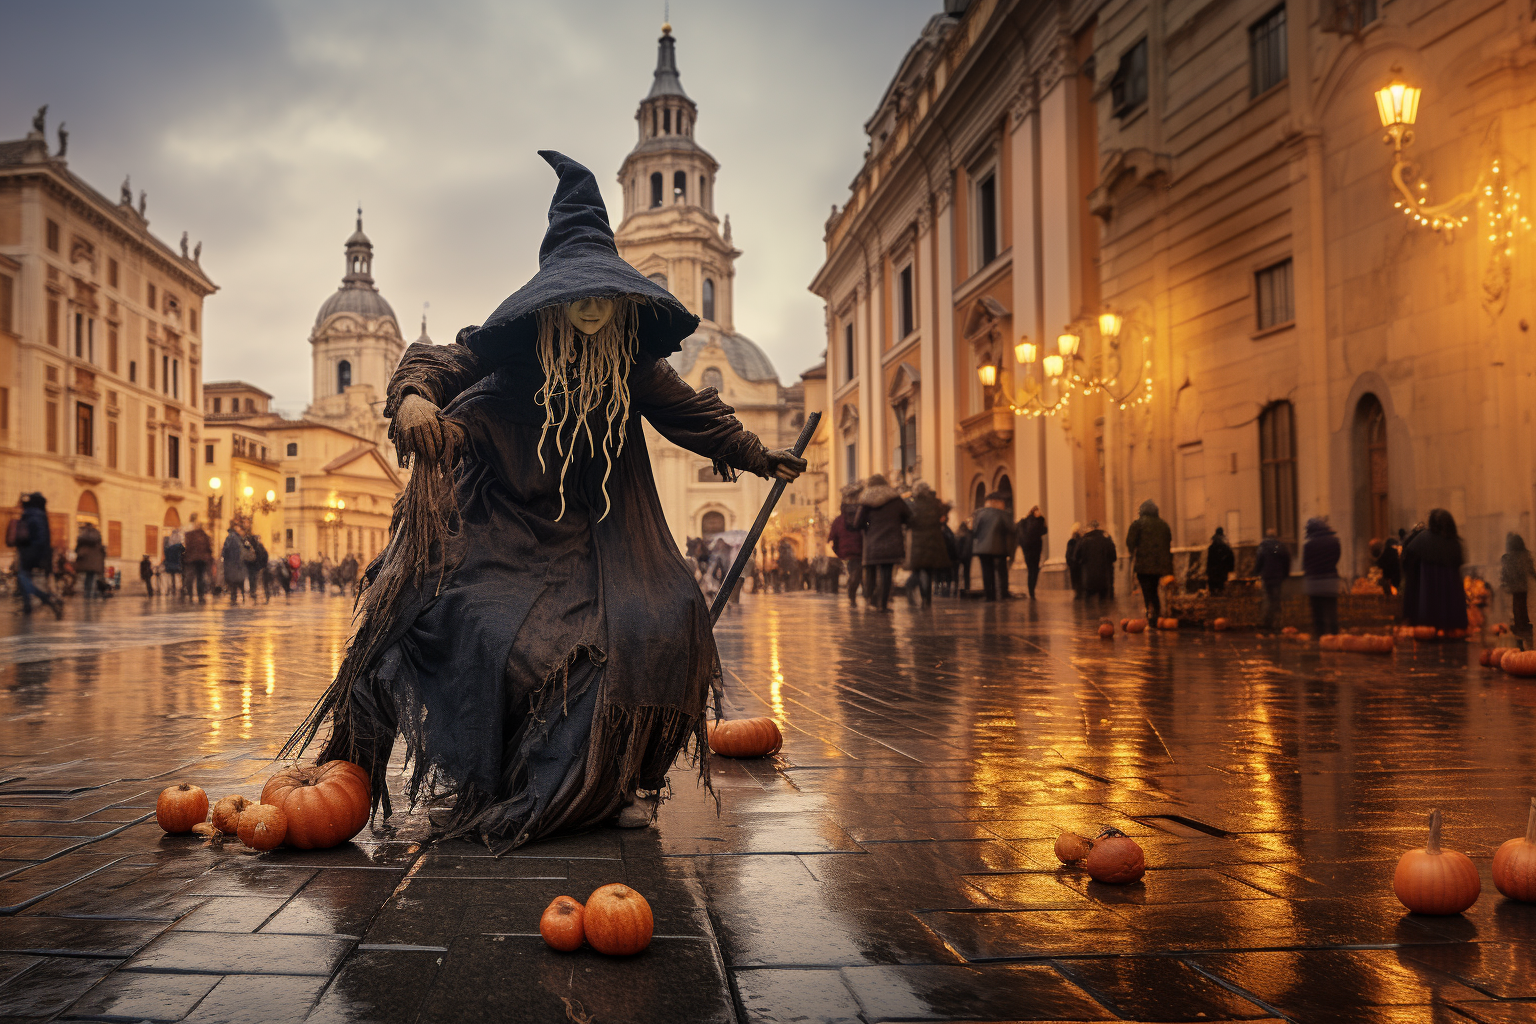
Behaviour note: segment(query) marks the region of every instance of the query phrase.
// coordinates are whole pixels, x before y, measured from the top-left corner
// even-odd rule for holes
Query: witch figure
[[[336,679],[282,752],[301,753],[328,717],[332,727],[318,760],[353,760],[370,775],[375,811],[391,813],[384,772],[397,737],[405,740],[410,800],[430,799],[443,836],[478,837],[496,852],[608,821],[637,828],[651,822],[669,768],[691,739],[701,774],[705,771],[704,708],[721,675],[707,608],[665,524],[639,418],[671,441],[709,459],[727,479],[741,471],[793,481],[807,464],[788,450],[767,450],[710,387],[696,393],[666,361],[700,320],[620,258],[598,187],[589,169],[557,152],[540,152],[559,175],[536,275],[477,327],[464,328],[453,345],[412,344],[390,382],[385,409],[391,438],[413,473],[394,513],[390,546],[366,571],[356,627]]]

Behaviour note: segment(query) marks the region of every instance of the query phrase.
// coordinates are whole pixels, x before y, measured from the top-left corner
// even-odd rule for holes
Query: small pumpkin
[[[1342,650],[1341,639],[1338,635],[1324,635],[1319,638],[1319,645],[1321,649],[1333,651]]]
[[[1298,628],[1294,626],[1284,626],[1281,630],[1281,636],[1296,636],[1299,632]]]
[[[1113,639],[1115,635],[1115,627],[1110,621],[1106,620],[1099,625],[1098,630],[1098,636],[1102,639]]]
[[[726,756],[740,758],[748,758],[768,756],[776,753],[782,748],[783,737],[775,721],[767,717],[707,722],[708,741],[712,752]]]
[[[1536,676],[1536,651],[1515,651],[1511,650],[1505,652],[1499,663],[1499,667],[1509,675],[1527,678]]]
[[[239,839],[247,846],[260,851],[268,851],[282,844],[288,832],[289,824],[287,816],[281,808],[271,804],[251,804],[239,815],[238,830]]]
[[[1429,817],[1429,837],[1425,848],[1412,850],[1402,855],[1395,869],[1393,883],[1395,893],[1404,906],[1412,912],[1433,915],[1453,915],[1461,913],[1473,905],[1479,896],[1481,886],[1477,868],[1467,855],[1441,848],[1441,811],[1435,808]]]
[[[1362,649],[1365,653],[1382,654],[1392,654],[1395,650],[1395,639],[1389,635],[1374,635],[1362,638],[1366,642]]]
[[[1536,797],[1532,797],[1525,837],[1514,838],[1503,843],[1495,854],[1492,866],[1492,876],[1499,892],[1510,899],[1536,903]]]
[[[583,923],[586,940],[597,951],[608,955],[625,956],[637,954],[648,946],[653,932],[653,916],[648,903],[641,894],[620,882],[601,887],[592,893],[585,906]]]
[[[1179,627],[1179,620],[1174,617],[1164,617],[1157,620],[1157,628],[1160,630],[1177,630]]]
[[[1217,617],[1213,622],[1213,630],[1219,632],[1225,632],[1230,628],[1228,620],[1224,617]]]
[[[1482,667],[1499,668],[1504,654],[1509,648],[1501,647],[1483,648],[1479,656],[1479,663]]]
[[[212,824],[222,833],[229,835],[237,834],[239,817],[249,807],[254,806],[253,802],[241,795],[231,795],[223,798],[214,805],[212,811]]]
[[[1421,625],[1412,627],[1412,638],[1417,641],[1422,642],[1431,642],[1437,639],[1437,630],[1432,626],[1425,626]]]
[[[1054,851],[1059,861],[1064,864],[1076,864],[1088,855],[1094,845],[1092,840],[1068,830],[1062,832],[1055,841]]]
[[[1468,630],[1463,628],[1455,628],[1448,630],[1441,630],[1437,631],[1437,638],[1444,640],[1453,641],[1466,639],[1468,635]]]
[[[572,952],[579,948],[584,940],[584,906],[572,897],[563,895],[554,899],[542,914],[539,924],[539,931],[546,944],[559,951]]]
[[[177,834],[190,832],[194,826],[207,820],[209,806],[206,792],[199,787],[186,782],[163,790],[157,798],[156,819],[161,828],[168,833]]]
[[[368,823],[371,807],[371,789],[367,773],[355,763],[334,760],[318,765],[296,765],[280,770],[264,786],[260,803],[281,807],[287,819],[287,843],[299,849],[320,849],[333,847],[350,840]]]
[[[1092,879],[1099,882],[1113,884],[1127,884],[1140,880],[1145,872],[1144,854],[1139,844],[1119,830],[1112,827],[1106,827],[1094,841],[1084,861],[1084,867]]]
[[[1123,623],[1123,629],[1128,634],[1138,634],[1144,632],[1147,627],[1147,620],[1144,618],[1135,618],[1127,620]]]
[[[1177,581],[1174,575],[1168,574],[1170,575],[1165,575],[1159,580],[1161,586],[1171,586]]]

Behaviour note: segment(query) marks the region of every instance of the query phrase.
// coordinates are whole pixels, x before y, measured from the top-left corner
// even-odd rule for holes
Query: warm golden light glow
[[[1059,335],[1057,340],[1058,350],[1062,356],[1068,357],[1072,357],[1076,352],[1080,343],[1080,336],[1074,333],[1069,332]]]
[[[251,486],[246,486],[243,490],[244,496],[248,498],[253,496],[254,492],[254,488]]]
[[[339,509],[345,509],[346,505],[344,500],[339,500],[336,507]]]
[[[1038,346],[1026,340],[1020,342],[1015,348],[1016,357],[1021,364],[1032,364],[1038,359]]]
[[[980,366],[977,371],[979,381],[985,387],[991,387],[995,385],[997,380],[997,367],[991,363],[987,363]]]
[[[1044,356],[1043,363],[1044,370],[1047,375],[1054,378],[1061,376],[1064,371],[1064,360],[1062,355],[1056,354]]]
[[[220,489],[222,485],[222,480],[216,476],[210,478],[209,483],[210,488],[214,490]]]
[[[1107,311],[1100,314],[1098,318],[1101,335],[1108,340],[1118,337],[1123,325],[1123,317],[1113,312]]]
[[[266,500],[270,502],[274,501],[276,496],[275,491],[270,488],[266,493]]]
[[[1384,128],[1390,128],[1396,125],[1411,125],[1415,123],[1421,90],[1400,82],[1394,82],[1375,92],[1379,115]]]

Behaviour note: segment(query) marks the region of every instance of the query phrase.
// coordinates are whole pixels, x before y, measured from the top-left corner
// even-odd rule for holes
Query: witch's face
[[[577,329],[589,336],[594,335],[606,325],[613,316],[615,304],[611,298],[592,297],[575,301],[569,304],[566,311],[568,318]]]

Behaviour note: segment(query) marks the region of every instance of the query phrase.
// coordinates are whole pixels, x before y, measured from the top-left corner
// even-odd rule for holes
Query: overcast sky
[[[0,139],[22,138],[38,105],[48,102],[50,144],[60,119],[68,123],[70,168],[114,200],[125,172],[149,195],[150,230],[174,247],[183,230],[204,243],[202,266],[221,289],[206,306],[206,379],[246,379],[274,393],[284,411],[299,412],[311,397],[308,339],[316,310],[341,282],[343,248],[360,201],[375,250],[374,275],[409,340],[417,336],[423,302],[430,302],[429,331],[440,344],[484,316],[533,274],[555,176],[534,151],[557,148],[593,168],[616,226],[622,210],[615,174],[636,139],[635,109],[651,85],[663,0],[471,0],[427,4],[390,0],[245,0],[239,3],[0,0]],[[822,304],[806,290],[824,252],[821,233],[831,203],[843,204],[866,143],[861,129],[902,57],[942,0],[672,0],[671,15],[683,85],[699,107],[697,140],[721,162],[715,210],[730,214],[738,249],[736,328],[762,345],[787,384],[817,359],[824,345]]]

